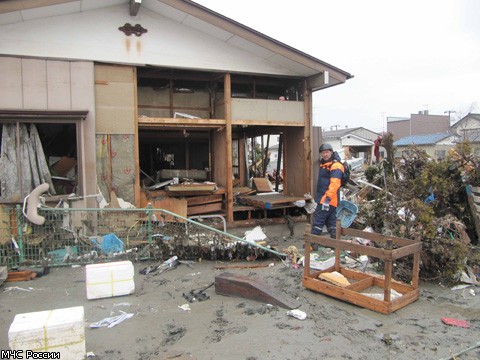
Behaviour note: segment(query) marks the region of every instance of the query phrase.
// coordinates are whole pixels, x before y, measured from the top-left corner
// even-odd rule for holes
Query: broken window
[[[236,75],[232,75],[232,98],[266,99],[277,100],[303,101],[303,82],[297,78],[275,78],[269,77],[251,76],[235,74]]]
[[[58,122],[50,123],[45,122],[3,121],[0,127],[1,143],[0,165],[2,169],[0,177],[0,200],[7,201],[21,202],[34,188],[43,183],[49,183],[49,191],[50,195],[61,194],[69,194],[75,192],[77,187],[77,127],[75,121]]]
[[[209,131],[179,130],[177,131],[165,131],[140,130],[139,135],[140,163],[141,172],[145,175],[158,182],[175,178],[181,180],[185,178],[201,181],[210,180],[210,148]]]

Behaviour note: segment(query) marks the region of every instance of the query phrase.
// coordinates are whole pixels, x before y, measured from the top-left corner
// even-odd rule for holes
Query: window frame
[[[84,165],[82,144],[83,124],[89,111],[54,111],[32,110],[10,110],[0,109],[0,126],[7,124],[16,124],[16,143],[20,145],[20,133],[19,128],[20,124],[71,124],[75,125],[76,136],[77,162],[76,168],[77,170],[77,182],[76,191],[77,195],[83,195],[83,173]],[[21,166],[19,166],[17,173],[19,181],[19,199],[22,193],[21,175]],[[15,151],[17,159],[21,159],[21,147],[17,147]],[[0,199],[0,203],[17,203],[20,201]]]

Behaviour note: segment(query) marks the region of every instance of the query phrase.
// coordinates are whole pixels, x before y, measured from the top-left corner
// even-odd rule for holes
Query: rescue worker
[[[344,168],[340,157],[337,152],[334,152],[332,145],[325,143],[320,146],[319,151],[321,156],[319,173],[317,183],[317,190],[315,199],[317,206],[313,215],[312,234],[321,235],[323,231],[323,227],[326,226],[331,238],[336,238],[336,221],[337,219],[336,212],[340,199],[340,194],[341,180],[344,172]]]

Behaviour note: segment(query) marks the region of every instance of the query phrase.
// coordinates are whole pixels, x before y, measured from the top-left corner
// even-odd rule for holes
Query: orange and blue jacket
[[[344,168],[336,151],[328,161],[320,160],[320,166],[317,184],[316,201],[320,204],[325,203],[326,198],[330,198],[330,205],[333,206],[338,207],[340,194],[339,190],[341,186],[341,180],[344,172]]]

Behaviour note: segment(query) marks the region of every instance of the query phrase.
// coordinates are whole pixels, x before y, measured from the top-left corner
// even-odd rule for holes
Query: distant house
[[[433,128],[438,133],[450,131],[450,117],[447,115],[430,115],[427,109],[423,111],[419,111],[418,114],[411,114],[410,118],[392,117],[387,117],[387,132],[392,133],[395,139],[400,139],[408,136],[430,134]]]
[[[480,114],[475,114],[469,113],[453,125],[452,125],[451,129],[460,136],[461,141],[466,141],[470,142],[474,150],[474,155],[480,156]]]
[[[406,136],[394,142],[396,149],[395,157],[400,158],[408,148],[414,146],[419,149],[424,151],[432,158],[436,160],[440,160],[445,158],[449,149],[455,146],[459,139],[458,135],[450,132],[445,133],[427,134]]]
[[[330,131],[324,131],[322,134],[322,138],[323,142],[331,144],[336,151],[344,149],[346,158],[364,158],[367,163],[369,163],[373,157],[374,143],[380,134],[361,127],[357,127],[355,128],[348,128]]]
[[[402,137],[393,143],[397,147],[395,157],[401,157],[403,152],[410,146],[414,145],[418,148],[425,150],[433,159],[442,159],[446,156],[448,149],[454,147],[458,142],[467,141],[471,144],[475,155],[480,156],[480,114],[469,113],[450,127],[448,131],[429,134],[419,134]]]

